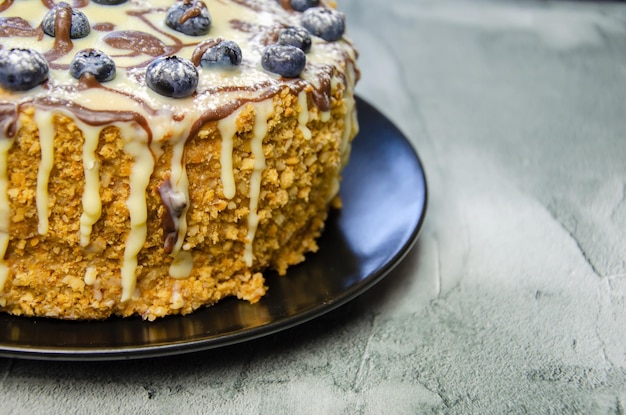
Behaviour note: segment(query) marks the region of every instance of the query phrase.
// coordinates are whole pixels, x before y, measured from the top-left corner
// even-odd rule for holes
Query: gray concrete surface
[[[101,363],[46,362],[0,359],[0,413],[142,413],[377,414],[494,414],[513,413],[624,414],[626,403],[626,4],[614,3],[543,1],[367,0],[339,0],[339,7],[348,14],[349,32],[361,49],[362,78],[358,94],[378,107],[404,131],[424,161],[430,192],[429,211],[420,239],[403,263],[378,286],[348,305],[321,318],[279,334],[224,349],[158,359]]]

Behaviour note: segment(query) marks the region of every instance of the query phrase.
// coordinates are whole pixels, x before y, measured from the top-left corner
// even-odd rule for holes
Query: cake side
[[[239,69],[201,74],[197,91],[186,99],[167,100],[144,86],[145,66],[128,65],[117,84],[105,85],[87,77],[75,80],[52,78],[27,93],[0,92],[0,112],[4,135],[0,142],[0,228],[0,247],[5,251],[0,267],[0,309],[14,314],[89,319],[138,314],[149,320],[169,314],[188,313],[232,295],[255,303],[266,291],[261,272],[269,267],[284,275],[288,266],[302,261],[306,252],[317,250],[315,241],[324,225],[328,209],[337,194],[341,171],[349,156],[350,143],[357,129],[352,91],[358,75],[355,64],[356,52],[346,40],[341,47],[334,44],[323,65],[319,56],[313,54],[301,76],[290,79],[269,73],[251,61]],[[276,31],[298,15],[274,2],[207,2],[211,10],[243,8],[234,15],[245,16],[261,7],[269,22],[255,33],[238,18],[227,19],[229,30],[238,31],[245,56],[254,56]],[[146,16],[161,13],[164,7],[154,7],[155,2],[133,1],[117,21],[138,19],[168,38],[173,37]],[[203,40],[175,43],[180,52],[192,54]],[[105,21],[96,24],[118,34]],[[147,59],[146,52],[131,58]],[[315,40],[321,50],[326,42]]]

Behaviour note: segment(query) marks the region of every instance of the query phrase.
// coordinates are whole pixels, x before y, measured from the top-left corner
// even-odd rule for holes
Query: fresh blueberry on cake
[[[312,43],[311,37],[308,31],[304,27],[300,26],[290,26],[279,31],[277,43],[281,45],[289,45],[294,46],[300,49],[307,54],[310,51]]]
[[[322,7],[315,7],[305,10],[302,16],[302,26],[308,30],[312,34],[330,42],[339,40],[343,36],[345,29],[345,16],[341,13],[333,9]]]
[[[85,50],[78,51],[70,63],[69,72],[74,78],[79,79],[85,74],[91,74],[98,82],[107,82],[113,80],[116,74],[115,62],[107,55],[101,51],[94,49],[83,49]]]
[[[88,320],[136,316],[148,320],[175,314],[187,314],[231,296],[255,304],[270,290],[263,274],[272,271],[289,278],[288,269],[319,248],[317,243],[330,209],[340,207],[339,190],[344,166],[348,163],[352,141],[358,130],[354,93],[359,74],[356,49],[344,32],[344,18],[332,0],[73,0],[66,3],[53,0],[19,0],[0,3],[0,311],[16,315]]]
[[[172,29],[190,36],[199,36],[206,35],[209,31],[211,24],[211,19],[209,11],[204,2],[196,0],[179,0],[168,9],[165,22]]]
[[[264,69],[288,78],[295,78],[299,76],[304,69],[306,62],[306,58],[305,54],[300,48],[289,45],[270,45],[265,48],[262,58],[262,64]]]
[[[31,89],[45,81],[48,76],[49,68],[45,57],[40,53],[30,49],[13,48],[0,50],[0,84],[3,89],[10,91],[25,91]]]
[[[309,8],[319,6],[320,2],[320,0],[290,0],[290,4],[293,9],[300,12],[304,11]]]
[[[41,23],[41,26],[44,33],[55,38],[57,27],[62,29],[69,27],[69,34],[71,39],[85,38],[90,32],[90,24],[88,19],[82,11],[70,7],[66,2],[60,2],[45,14]]]
[[[160,94],[167,97],[178,98],[187,97],[195,92],[198,82],[198,72],[196,68],[190,60],[177,57],[178,56],[168,56],[155,59],[146,69],[146,83],[151,89]]]
[[[239,46],[234,41],[220,39],[210,41],[205,48],[200,60],[200,66],[207,68],[211,68],[216,67],[220,68],[229,67],[234,67],[240,65],[242,60],[242,52]]]

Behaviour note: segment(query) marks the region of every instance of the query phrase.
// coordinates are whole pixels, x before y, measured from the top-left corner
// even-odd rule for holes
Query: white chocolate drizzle
[[[310,117],[310,113],[308,109],[308,94],[304,90],[299,93],[298,98],[298,104],[300,108],[300,112],[298,116],[299,128],[303,136],[307,140],[311,140],[312,134],[310,130],[307,126]]]
[[[96,267],[92,266],[88,266],[85,272],[84,279],[85,284],[90,286],[95,284],[97,275],[97,271]]]
[[[130,185],[130,193],[126,203],[130,218],[130,229],[125,244],[123,263],[121,268],[122,302],[129,300],[135,291],[138,260],[137,256],[145,243],[147,235],[147,221],[148,217],[146,198],[146,190],[155,164],[152,152],[148,144],[135,139],[129,139],[125,144],[124,149],[126,153],[132,155],[134,159],[129,179]]]
[[[100,130],[84,125],[76,124],[82,131],[84,140],[83,149],[83,165],[85,184],[82,197],[83,212],[80,219],[81,246],[86,246],[89,244],[93,226],[100,218],[102,211],[102,205],[100,195],[100,163],[97,157],[96,152],[98,147],[100,135]]]
[[[40,145],[40,150],[41,156],[38,171],[36,193],[36,203],[38,215],[38,233],[45,236],[48,233],[49,203],[49,195],[48,188],[50,175],[54,162],[54,136],[55,134],[52,119],[53,115],[50,111],[38,110],[35,114],[34,118],[38,128]]]
[[[189,276],[193,268],[193,260],[190,252],[186,251],[181,251],[187,231],[187,222],[186,215],[189,205],[190,200],[188,187],[189,185],[184,156],[184,151],[186,139],[179,139],[174,145],[172,151],[170,180],[174,193],[182,200],[179,202],[185,206],[180,218],[173,218],[177,221],[178,237],[171,254],[174,258],[169,269],[169,275],[174,278],[185,278]],[[181,137],[187,137],[186,131]]]
[[[221,178],[224,196],[228,199],[232,199],[235,195],[236,189],[234,177],[232,154],[233,150],[233,139],[237,129],[237,125],[236,121],[241,112],[240,110],[234,112],[227,117],[219,121],[217,125],[219,131],[222,139],[221,146],[221,154],[220,158],[221,170]]]
[[[250,187],[248,223],[248,229],[244,253],[244,259],[247,266],[251,267],[254,258],[253,251],[253,243],[258,225],[259,220],[258,211],[258,205],[261,187],[262,173],[266,167],[263,149],[263,138],[266,136],[268,128],[268,120],[273,111],[273,103],[271,99],[255,104],[255,121],[253,131],[253,136],[251,142],[251,149],[254,160],[254,165],[252,174],[250,180]]]
[[[181,279],[189,277],[193,269],[193,259],[190,251],[180,250],[174,258],[170,266],[169,270],[169,274],[172,278]]]
[[[3,137],[0,137],[0,292],[2,291],[8,278],[9,270],[8,265],[4,258],[8,247],[9,239],[10,209],[8,193],[8,152],[12,145],[14,140]]]
[[[322,111],[320,116],[320,120],[323,122],[327,122],[330,120],[331,116],[331,112],[329,111]]]

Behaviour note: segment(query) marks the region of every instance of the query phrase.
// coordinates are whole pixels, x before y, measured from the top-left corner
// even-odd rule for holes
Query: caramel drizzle
[[[113,55],[113,57],[134,57],[144,54],[154,58],[159,56],[168,54],[169,52],[174,53],[181,48],[177,47],[169,47],[156,37],[147,33],[139,31],[129,30],[127,31],[118,31],[112,32],[103,37],[103,41],[114,48],[121,50],[129,50],[130,53],[123,55]],[[141,67],[147,65],[152,59],[131,67]]]
[[[225,118],[230,115],[246,103],[255,102],[259,102],[271,98],[279,92],[281,88],[277,85],[276,87],[270,89],[257,97],[235,99],[227,104],[215,109],[208,110],[198,117],[192,126],[188,137],[194,137],[200,130],[203,125],[209,122],[216,121]]]
[[[39,37],[43,36],[43,30],[39,27],[34,29],[27,21],[20,17],[7,17],[5,18],[0,18],[0,37],[11,37],[15,36],[20,37]]]
[[[13,103],[0,103],[0,126],[2,129],[5,138],[13,138],[17,132],[17,122],[19,109],[17,104]]]
[[[168,176],[158,188],[159,195],[166,211],[162,218],[162,223],[164,242],[164,252],[167,254],[171,254],[178,241],[179,235],[179,223],[187,207],[187,203],[176,198],[176,193],[173,188],[170,177]]]
[[[46,97],[44,98],[37,98],[31,101],[19,103],[19,107],[30,105],[34,105],[43,109],[48,110],[61,107],[74,114],[76,118],[85,123],[92,126],[106,126],[116,122],[134,123],[142,128],[146,133],[148,137],[148,143],[152,143],[153,135],[148,122],[145,117],[136,112],[130,111],[110,111],[102,110],[98,111],[87,108],[68,100],[54,100]]]
[[[102,22],[98,23],[95,23],[92,27],[93,30],[104,32],[110,32],[114,30],[115,26],[115,24],[108,22]]]
[[[200,1],[184,0],[184,5],[190,5],[193,3],[192,7],[187,10],[181,17],[178,22],[182,24],[188,20],[195,17],[200,16],[203,10],[207,8],[205,4]]]
[[[68,53],[72,50],[73,46],[70,35],[72,11],[71,7],[66,2],[61,2],[56,5],[55,26],[55,39],[52,50],[45,53],[45,56],[49,62],[52,62]]]
[[[191,60],[195,66],[199,66],[202,57],[205,52],[215,46],[221,43],[224,40],[221,38],[214,39],[209,39],[202,42],[196,47],[192,55]]]
[[[0,5],[0,12],[2,12],[6,10],[12,6],[14,0],[6,0],[1,4]]]
[[[160,29],[153,24],[150,20],[145,17],[145,15],[155,12],[161,12],[164,10],[157,8],[140,11],[128,11],[129,16],[136,17],[156,32],[170,39],[174,42],[174,45],[168,45],[168,54],[175,54],[186,45],[180,40],[180,39],[173,35]]]
[[[293,8],[292,8],[289,0],[279,0],[280,5],[286,10],[293,11]]]

